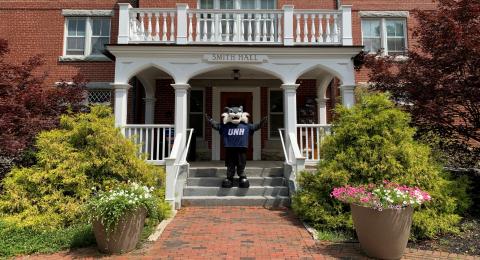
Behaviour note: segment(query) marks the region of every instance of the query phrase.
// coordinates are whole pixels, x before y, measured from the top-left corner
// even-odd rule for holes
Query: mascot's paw
[[[223,180],[222,185],[223,188],[232,188],[233,186],[233,179],[232,179],[227,178]]]
[[[241,178],[239,180],[239,188],[249,188],[250,185],[248,179],[245,177]]]

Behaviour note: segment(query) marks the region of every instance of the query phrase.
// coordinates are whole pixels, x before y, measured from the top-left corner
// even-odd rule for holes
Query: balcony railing
[[[296,10],[290,5],[284,5],[283,9],[275,10],[209,9],[189,9],[186,4],[177,4],[177,8],[133,8],[128,4],[120,4],[118,44],[139,43],[164,43],[187,44],[273,44],[290,46],[295,45],[352,45],[352,39],[351,6],[343,6],[338,10]]]

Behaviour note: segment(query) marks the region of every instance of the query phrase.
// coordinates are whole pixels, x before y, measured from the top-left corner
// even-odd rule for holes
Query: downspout
[[[336,9],[338,10],[341,5],[341,0],[336,0]]]

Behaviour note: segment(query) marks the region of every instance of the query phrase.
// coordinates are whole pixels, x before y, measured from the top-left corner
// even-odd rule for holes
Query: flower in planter
[[[380,185],[376,185],[372,184],[366,185],[352,186],[348,185],[341,187],[334,188],[330,196],[342,202],[372,208],[381,211],[386,208],[401,209],[410,206],[412,207],[420,205],[431,200],[431,196],[427,192],[423,191],[417,187],[410,187],[386,181]]]
[[[152,194],[154,188],[140,185],[134,182],[132,182],[112,189],[108,191],[99,191],[86,205],[86,212],[91,222],[99,220],[106,229],[108,231],[112,230],[118,222],[121,217],[128,213],[143,207],[147,211],[148,215],[154,217],[157,213],[156,207],[157,199]]]

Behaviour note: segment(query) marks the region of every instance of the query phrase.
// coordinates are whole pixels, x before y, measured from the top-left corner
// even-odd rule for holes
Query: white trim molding
[[[370,17],[409,17],[409,12],[407,11],[359,11],[359,16],[363,18]]]
[[[81,10],[67,9],[63,9],[62,11],[62,15],[65,16],[102,16],[111,17],[114,15],[114,11],[112,10]]]

